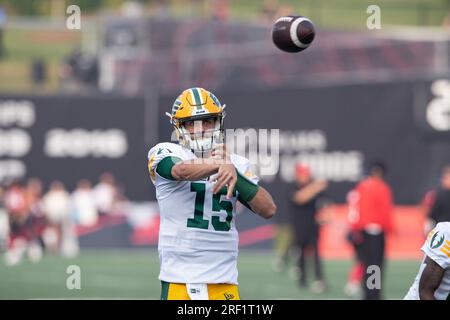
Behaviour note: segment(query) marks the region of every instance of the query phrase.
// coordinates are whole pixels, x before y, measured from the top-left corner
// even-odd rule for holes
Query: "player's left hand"
[[[220,165],[216,178],[217,179],[215,185],[214,183],[213,192],[215,194],[220,191],[223,187],[227,185],[228,187],[227,194],[226,198],[229,199],[232,197],[233,192],[237,179],[237,174],[236,169],[233,164],[229,163],[225,163],[221,165]]]

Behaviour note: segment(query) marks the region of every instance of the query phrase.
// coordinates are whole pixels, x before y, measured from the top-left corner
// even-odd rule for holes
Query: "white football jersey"
[[[235,227],[235,210],[238,193],[235,189],[232,199],[226,200],[226,187],[216,195],[212,194],[213,182],[208,179],[197,181],[177,181],[167,179],[159,175],[156,171],[158,163],[166,157],[177,157],[184,161],[197,158],[192,151],[180,145],[172,143],[159,143],[148,152],[148,164],[151,178],[156,190],[156,195],[160,211],[160,226],[158,247],[160,262],[160,280],[175,283],[222,283],[237,284],[237,277],[238,233]],[[250,172],[251,165],[248,159],[231,153],[230,159],[240,173],[256,184],[259,179]]]
[[[424,263],[426,256],[427,256],[435,262],[445,270],[443,278],[440,285],[434,293],[435,299],[442,300],[450,299],[450,222],[442,222],[437,224],[435,228],[428,234],[427,239],[421,249],[425,255],[423,259],[418,273],[413,284],[404,299],[409,300],[420,300],[419,291],[419,284],[422,273],[426,265]]]

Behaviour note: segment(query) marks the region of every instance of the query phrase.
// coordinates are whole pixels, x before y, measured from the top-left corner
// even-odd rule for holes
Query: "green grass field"
[[[146,250],[112,251],[83,251],[81,255],[74,259],[65,259],[54,256],[48,256],[39,262],[35,264],[25,259],[19,266],[10,267],[0,264],[0,299],[52,299],[159,299],[160,289],[160,284],[157,278],[159,269],[157,253],[151,249]],[[249,251],[241,250],[239,260],[239,269],[240,293],[242,299],[348,299],[343,293],[343,289],[351,261],[325,261],[325,271],[330,287],[327,292],[319,295],[311,293],[306,289],[301,290],[287,273],[274,273],[271,268],[272,253],[263,251]],[[418,270],[419,261],[389,261],[387,265],[386,276],[384,283],[384,299],[401,299],[409,288]],[[78,265],[81,270],[81,290],[67,290],[66,281],[69,276],[66,271],[69,265]]]

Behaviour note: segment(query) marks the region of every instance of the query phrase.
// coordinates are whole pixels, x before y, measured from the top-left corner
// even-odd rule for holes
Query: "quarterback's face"
[[[211,118],[207,119],[192,121],[185,121],[184,126],[191,136],[193,138],[198,138],[205,137],[209,135],[212,135],[212,133],[215,128],[215,120],[214,118]]]

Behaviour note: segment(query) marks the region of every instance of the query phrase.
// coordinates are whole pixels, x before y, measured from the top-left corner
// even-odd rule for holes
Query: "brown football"
[[[284,16],[277,19],[272,28],[272,39],[274,43],[280,50],[291,53],[295,52],[299,52],[307,48],[313,42],[315,35],[315,29],[311,20],[305,17],[291,15],[293,16]]]

